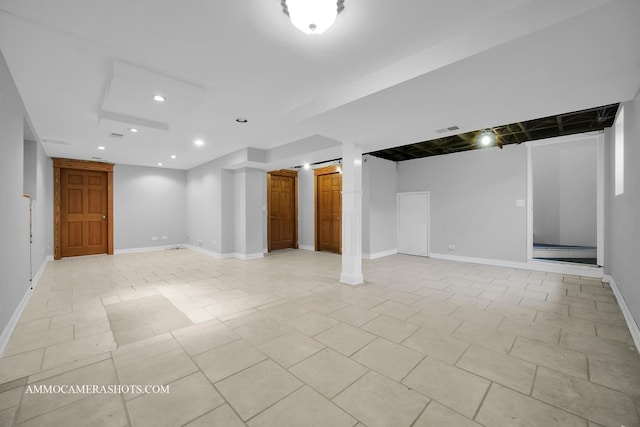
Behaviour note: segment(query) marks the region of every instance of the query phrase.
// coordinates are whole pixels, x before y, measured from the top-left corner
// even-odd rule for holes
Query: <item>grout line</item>
[[[474,420],[477,416],[480,411],[480,410],[483,405],[485,400],[488,395],[489,391],[494,383],[493,381],[489,380],[490,382],[489,386],[487,387],[479,405],[478,406],[475,411],[473,417],[470,418],[473,420]]]

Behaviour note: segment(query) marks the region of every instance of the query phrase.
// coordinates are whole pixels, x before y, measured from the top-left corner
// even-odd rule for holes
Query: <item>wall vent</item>
[[[113,132],[110,135],[110,137],[117,138],[121,138],[125,135],[119,133]]]

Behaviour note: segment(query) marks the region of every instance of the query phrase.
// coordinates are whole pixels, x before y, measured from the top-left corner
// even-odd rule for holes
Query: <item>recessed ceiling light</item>
[[[171,159],[175,159],[178,157],[175,155],[171,155],[170,157]]]
[[[310,165],[309,163],[305,163],[304,165],[304,169],[306,170],[310,169]]]
[[[103,146],[98,146],[97,149],[100,150],[104,150],[107,148]]]
[[[163,166],[163,163],[160,162],[156,165],[160,166]]]
[[[202,139],[198,139],[194,141],[194,144],[197,146],[203,146],[205,144],[203,140]]]
[[[163,96],[158,94],[154,95],[153,96],[153,100],[157,102],[163,102],[167,99]]]
[[[248,122],[248,119],[241,117],[239,117],[234,120],[239,123],[243,123],[243,124]]]
[[[130,128],[130,132],[134,133],[138,133],[140,131],[136,128]]]

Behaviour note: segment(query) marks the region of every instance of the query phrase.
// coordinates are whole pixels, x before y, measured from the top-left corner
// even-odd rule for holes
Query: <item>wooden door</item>
[[[267,177],[268,193],[268,251],[289,248],[297,248],[297,171],[282,170],[278,171],[269,172]]]
[[[320,251],[327,251],[337,253],[341,253],[341,243],[342,223],[341,219],[342,211],[342,201],[341,197],[342,185],[342,177],[337,168],[333,167],[325,171],[316,172],[317,199],[316,202],[317,211],[316,238],[317,240],[316,249]]]
[[[60,174],[61,252],[62,257],[85,255],[104,254],[108,253],[108,224],[107,217],[108,211],[107,198],[107,172],[102,171],[61,169]]]

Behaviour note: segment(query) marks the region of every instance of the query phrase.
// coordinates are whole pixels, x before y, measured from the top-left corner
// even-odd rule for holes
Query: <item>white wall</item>
[[[363,255],[373,257],[391,253],[397,250],[397,207],[398,175],[396,163],[368,155],[363,157]]]
[[[246,232],[245,255],[258,256],[263,253],[265,247],[266,237],[266,172],[262,170],[247,168],[245,171],[245,188],[246,200],[245,204],[246,214]]]
[[[0,143],[2,147],[0,158],[0,237],[0,306],[0,352],[11,328],[10,321],[29,289],[29,201],[23,197],[24,183],[24,157],[24,126],[26,115],[25,108],[2,55],[0,53]],[[46,249],[47,241],[52,235],[50,229],[52,225],[52,209],[48,208],[50,182],[52,174],[47,176],[47,160],[41,147],[37,147],[36,172],[35,178],[37,198],[33,211],[34,237],[33,270],[34,274],[39,270],[48,253]]]
[[[114,250],[121,250],[159,246],[184,244],[187,236],[186,225],[186,203],[187,199],[186,172],[180,170],[124,165],[115,165],[113,174],[114,186]],[[151,238],[157,236],[157,241]]]
[[[246,254],[246,239],[247,235],[246,208],[246,173],[244,169],[234,171],[233,176],[233,213],[234,211],[233,219],[234,241],[233,248],[233,252],[239,254]]]
[[[605,138],[605,274],[612,276],[636,322],[640,322],[640,275],[637,264],[640,259],[640,175],[638,166],[640,162],[640,96],[636,96],[635,100],[621,104],[624,108],[624,193],[615,197],[614,188],[614,140],[615,134],[613,128],[607,130]]]
[[[222,253],[221,230],[222,213],[221,208],[221,193],[222,189],[221,180],[221,170],[215,167],[214,163],[210,162],[187,171],[187,232],[188,238],[187,243],[218,254]]]
[[[430,191],[431,213],[431,253],[521,262],[527,262],[526,207],[516,207],[516,199],[526,200],[527,184],[527,155],[525,146],[509,145],[502,149],[490,148],[400,162],[398,177],[398,192]],[[455,250],[447,250],[447,244],[455,244]]]
[[[314,173],[313,169],[308,169],[300,168],[298,176],[298,241],[300,249],[314,250],[315,246],[314,225]]]
[[[532,150],[533,202],[533,223],[534,243],[540,243],[585,246],[597,246],[596,206],[597,186],[597,136],[585,136],[583,139],[539,146],[533,145]]]

